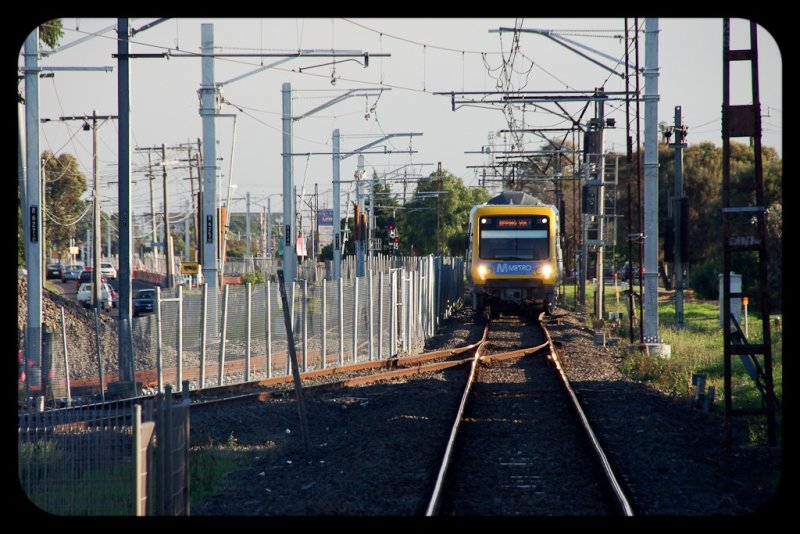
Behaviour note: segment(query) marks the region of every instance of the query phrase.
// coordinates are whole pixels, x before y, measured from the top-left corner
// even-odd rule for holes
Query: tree
[[[782,246],[782,205],[779,201],[772,204],[767,210],[766,216],[767,228],[768,258],[769,262],[768,275],[772,300],[772,306],[773,310],[782,310],[782,275],[783,269]]]
[[[45,151],[42,155],[45,180],[46,221],[45,227],[46,235],[46,242],[60,252],[68,247],[70,239],[78,236],[77,232],[87,226],[78,226],[79,221],[91,228],[91,211],[92,203],[91,198],[85,202],[80,199],[87,190],[87,181],[85,175],[80,171],[77,159],[72,154],[63,154],[57,157],[51,152]]]
[[[52,49],[56,48],[58,46],[60,38],[63,37],[63,28],[61,19],[53,19],[47,22],[46,22],[39,26],[39,40],[48,46]]]
[[[441,174],[433,173],[426,179],[419,182],[413,200],[405,205],[397,218],[397,225],[400,241],[400,250],[405,254],[410,253],[413,247],[414,254],[421,255],[431,254],[458,255],[464,254],[467,240],[469,210],[475,205],[483,203],[490,197],[483,189],[465,187],[462,179],[443,170]],[[441,236],[441,251],[436,240]],[[440,227],[442,236],[437,235]]]
[[[687,147],[684,153],[683,177],[684,195],[688,201],[688,245],[689,257],[681,259],[692,267],[690,271],[690,285],[706,298],[715,298],[717,291],[717,275],[722,268],[722,149],[709,142]],[[781,238],[779,228],[783,225],[780,210],[782,195],[782,163],[773,147],[762,147],[763,180],[768,223],[769,283],[775,309],[780,309],[781,298]],[[667,217],[674,207],[671,202],[674,195],[674,150],[662,142],[659,146],[659,231],[662,238],[667,230]],[[730,171],[732,184],[753,184],[755,180],[754,148],[745,144],[731,141],[731,158]],[[753,294],[758,281],[757,254],[736,253],[731,256],[731,270],[743,275],[743,292]],[[752,205],[756,202],[751,189],[732,188],[730,192],[732,206]],[[749,214],[729,218],[735,233],[754,234],[753,220]],[[659,256],[663,255],[663,246],[659,246]],[[633,199],[635,214],[637,202]]]
[[[246,241],[242,239],[232,239],[229,237],[227,241],[226,253],[226,257],[230,259],[234,258],[239,259],[243,259],[245,255],[246,251]]]

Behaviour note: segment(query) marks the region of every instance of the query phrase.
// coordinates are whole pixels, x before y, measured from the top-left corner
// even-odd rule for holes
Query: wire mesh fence
[[[166,393],[150,399],[128,399],[50,411],[20,413],[18,417],[18,477],[21,489],[30,502],[43,511],[54,515],[101,516],[132,515],[187,515],[189,510],[188,459],[189,447],[188,398],[175,405],[169,387]]]
[[[326,280],[319,265],[307,264],[303,273],[314,272],[313,279],[297,279],[287,286],[288,315],[301,372],[372,360],[402,356],[419,350],[460,300],[464,265],[460,258],[370,258],[365,276],[355,277],[354,261],[347,259],[341,280]],[[290,375],[291,371],[283,306],[276,277],[270,274],[264,284],[225,285],[210,295],[206,286],[159,289],[156,312],[132,317],[130,332],[134,374],[144,393],[162,392],[167,384],[180,392],[182,380],[188,380],[191,389]],[[73,324],[45,334],[42,362],[26,370],[31,380],[20,391],[20,401],[42,395],[51,406],[63,405],[73,389],[89,396],[84,401],[106,398],[110,384],[120,380],[118,331],[115,321],[97,316],[92,335],[78,335]]]
[[[130,333],[134,376],[145,394],[178,391],[290,375],[286,323],[292,329],[301,372],[406,355],[418,350],[459,301],[464,267],[460,258],[383,258],[368,262],[367,276],[355,277],[354,262],[348,261],[341,280],[327,280],[320,268],[307,266],[302,271],[309,279],[296,279],[287,289],[288,309],[285,314],[278,283],[271,274],[264,284],[227,285],[210,295],[207,286],[158,290],[156,312],[131,318]],[[183,485],[187,464],[180,459],[188,447],[188,419],[177,413],[169,437],[161,429],[163,448],[145,469],[137,462],[142,453],[148,458],[149,436],[138,450],[143,434],[131,415],[132,403],[143,401],[139,396],[116,401],[120,407],[106,403],[101,410],[94,402],[131,395],[131,389],[111,388],[120,383],[118,323],[96,313],[87,317],[93,325],[90,335],[76,322],[63,322],[60,331],[44,331],[41,362],[28,362],[20,350],[21,370],[27,377],[19,387],[18,474],[24,493],[40,509],[58,515],[129,515],[133,513],[179,514],[188,512],[188,488]],[[142,490],[154,490],[152,481],[142,484],[143,470],[163,468],[168,481],[159,483],[161,489],[173,496],[142,508]],[[158,429],[153,439],[158,452]],[[173,416],[161,415],[162,419],[173,421]],[[49,410],[66,405],[74,408]]]
[[[20,418],[18,433],[18,474],[21,486],[32,503],[45,512],[58,515],[128,515],[133,508],[133,476],[131,428],[125,415],[108,415],[89,406],[77,412],[54,411],[26,415]]]

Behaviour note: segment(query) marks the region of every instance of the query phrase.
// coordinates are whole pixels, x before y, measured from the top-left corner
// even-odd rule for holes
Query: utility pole
[[[118,274],[119,278],[119,333],[118,353],[119,363],[120,381],[131,383],[132,393],[136,395],[132,339],[130,322],[132,313],[131,250],[132,233],[131,228],[130,169],[130,100],[129,19],[120,17],[117,24],[118,78],[117,82],[118,92],[118,110],[119,122],[118,149],[118,194],[120,269]]]
[[[26,39],[24,47],[25,79],[25,120],[27,175],[27,211],[22,215],[26,229],[26,265],[28,272],[27,308],[28,312],[26,348],[26,362],[33,362],[34,366],[41,366],[42,304],[42,244],[44,240],[42,233],[43,205],[41,178],[41,165],[39,141],[39,81],[38,50],[39,32],[37,27]]]
[[[442,169],[441,162],[437,162],[437,192],[436,196],[437,208],[437,231],[436,235],[437,245],[437,255],[442,256],[442,245],[441,211],[442,209],[441,199],[442,183]]]
[[[658,89],[658,34],[659,30],[657,18],[646,18],[645,23],[645,68],[644,72],[645,86],[645,132],[644,193],[644,257],[645,263],[643,297],[644,302],[643,319],[643,342],[647,344],[659,344],[658,325],[658,273],[657,269],[658,253],[658,183],[657,124],[658,120],[657,107],[659,98]]]
[[[216,145],[215,118],[219,105],[219,90],[215,84],[214,71],[214,41],[213,24],[205,23],[201,25],[201,52],[203,53],[200,95],[201,104],[200,111],[203,127],[203,144],[205,152],[203,156],[202,177],[203,214],[202,225],[204,238],[202,251],[203,277],[208,289],[208,324],[212,325],[211,338],[219,337],[218,325],[218,293],[219,283],[217,263],[217,243],[220,223],[218,219],[216,201],[217,196],[216,177]]]
[[[195,222],[195,230],[194,235],[190,241],[189,232],[189,222],[186,223],[184,232],[185,252],[185,261],[191,261],[190,248],[190,243],[193,239],[197,243],[197,218],[195,208],[195,200],[194,179],[192,171],[193,167],[193,164],[196,160],[192,153],[192,144],[187,144],[187,158],[189,171],[190,191],[190,195],[191,195],[188,208],[192,212],[192,217]],[[198,166],[198,175],[199,173],[199,164]]]
[[[597,210],[598,214],[597,225],[597,231],[598,241],[596,257],[596,276],[597,282],[595,296],[595,317],[602,321],[604,313],[604,251],[605,229],[605,192],[604,181],[605,175],[604,136],[605,125],[604,108],[604,101],[600,100],[596,102],[598,127],[597,134],[597,153],[596,160],[598,185],[597,186]],[[603,95],[603,89],[599,88],[597,92],[599,97]]]
[[[316,260],[319,254],[319,200],[318,183],[315,183],[314,187],[315,189],[315,193],[314,210],[315,214],[313,219],[314,223],[314,232],[313,237],[314,241],[313,246],[313,254],[316,262]]]
[[[167,288],[172,288],[174,283],[173,273],[174,265],[173,249],[170,245],[171,239],[171,233],[168,203],[167,178],[167,171],[166,148],[165,144],[161,144],[162,166],[163,192],[164,226],[164,245],[166,249],[166,276]]]
[[[675,136],[673,147],[675,151],[675,188],[673,224],[674,234],[674,261],[673,270],[675,274],[675,325],[679,327],[684,324],[683,279],[683,268],[682,263],[683,259],[681,255],[685,228],[683,218],[685,212],[684,207],[686,200],[683,195],[683,150],[687,145],[685,141],[686,129],[682,124],[681,107],[676,105],[673,132]]]
[[[100,310],[101,296],[101,275],[100,271],[102,251],[102,241],[99,184],[98,153],[98,133],[99,127],[98,120],[118,119],[117,115],[97,115],[96,109],[92,111],[92,123],[90,127],[87,121],[87,116],[60,116],[59,121],[84,121],[83,130],[91,129],[93,133],[92,142],[92,155],[93,167],[92,171],[93,181],[93,218],[92,261],[94,268],[92,278],[92,306]],[[110,256],[110,236],[108,242],[108,256]],[[108,227],[110,233],[110,220]]]
[[[167,287],[173,287],[174,281],[174,253],[173,249],[170,245],[172,238],[169,211],[168,197],[167,166],[171,163],[166,160],[166,145],[162,143],[160,147],[152,147],[136,148],[137,151],[148,151],[148,165],[152,165],[150,158],[150,153],[154,151],[160,151],[161,155],[162,179],[163,201],[163,213],[164,237],[162,245],[165,249],[166,267],[166,279]],[[157,242],[155,223],[155,210],[153,205],[152,182],[152,174],[150,174],[151,180],[150,184],[151,198],[151,211],[153,214],[153,242]],[[171,150],[182,147],[170,146]]]
[[[92,123],[93,137],[93,185],[94,189],[93,224],[94,239],[93,244],[93,261],[94,267],[92,279],[93,278],[92,304],[99,312],[101,309],[102,294],[101,289],[101,234],[99,182],[97,150],[98,128],[96,111],[93,111],[93,119]]]
[[[267,238],[266,249],[268,253],[268,257],[272,260],[273,256],[272,235],[272,223],[271,200],[271,196],[269,196],[267,200],[268,201],[267,212],[267,220],[266,224]]]
[[[365,275],[365,244],[361,220],[363,216],[362,184],[365,173],[364,168],[364,160],[363,155],[358,154],[358,165],[355,173],[356,185],[356,207],[354,221],[354,231],[356,250],[356,277],[362,277]]]
[[[333,164],[332,169],[333,203],[334,245],[333,250],[333,280],[338,281],[341,277],[341,250],[342,246],[341,223],[340,196],[340,133],[338,128],[333,130],[332,139],[332,160]]]
[[[246,210],[247,214],[246,223],[246,267],[251,261],[251,252],[250,229],[250,194],[249,190],[246,194]]]
[[[154,255],[154,260],[157,266],[158,254],[158,245],[157,247],[158,240],[156,220],[156,214],[154,201],[153,182],[155,178],[152,173],[152,167],[151,154],[148,150],[148,178],[150,198],[151,228],[152,239],[151,244]]]
[[[184,261],[188,262],[191,260],[190,255],[190,241],[189,237],[190,227],[190,216],[187,215],[184,221]],[[186,208],[186,213],[193,213],[192,207],[193,197],[193,193],[191,198],[187,201]]]
[[[287,297],[291,302],[297,267],[297,259],[295,247],[296,239],[295,200],[294,193],[292,149],[293,143],[291,83],[282,83],[282,113],[283,173],[283,200],[284,224],[283,270],[287,288]]]
[[[203,237],[202,229],[203,225],[202,224],[203,198],[204,198],[203,192],[202,165],[203,165],[200,139],[198,137],[198,151],[196,155],[196,164],[198,171],[198,187],[195,224],[196,246],[195,261],[202,262],[203,246],[202,235]]]

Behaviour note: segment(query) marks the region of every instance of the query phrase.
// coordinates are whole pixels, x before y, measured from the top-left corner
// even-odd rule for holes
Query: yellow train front
[[[526,314],[543,310],[551,314],[556,303],[562,263],[559,236],[559,213],[554,206],[544,204],[536,198],[522,192],[505,192],[483,204],[472,208],[470,212],[469,229],[469,243],[465,259],[469,267],[467,275],[470,288],[473,309],[478,313],[487,311],[496,318],[501,312],[509,314]]]

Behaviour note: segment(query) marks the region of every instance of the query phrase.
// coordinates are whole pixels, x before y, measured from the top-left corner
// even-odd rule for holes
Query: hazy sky
[[[282,192],[281,84],[291,82],[293,93],[293,115],[298,116],[351,89],[390,89],[377,96],[351,97],[294,123],[294,153],[330,152],[332,129],[340,128],[342,151],[353,150],[387,134],[419,132],[419,138],[396,137],[371,150],[417,151],[416,153],[365,154],[367,173],[417,176],[435,171],[437,162],[470,185],[478,185],[478,171],[467,166],[488,164],[489,155],[477,153],[487,146],[500,151],[505,140],[497,131],[508,128],[506,117],[498,105],[464,106],[452,112],[450,98],[434,92],[495,90],[512,46],[512,33],[492,33],[488,30],[515,27],[554,30],[570,40],[614,58],[624,58],[624,19],[522,19],[369,19],[171,19],[134,36],[131,53],[199,52],[201,23],[213,23],[217,53],[289,52],[314,49],[392,54],[386,58],[372,57],[365,69],[362,58],[347,61],[324,58],[292,59],[222,87],[226,102],[220,113],[237,114],[235,144],[232,118],[217,118],[217,150],[224,196],[232,173],[235,211],[244,210],[243,194],[250,192],[254,211],[266,204],[266,196]],[[689,127],[688,144],[710,141],[721,146],[722,59],[722,19],[663,18],[659,20],[659,122],[673,123],[675,105],[682,106],[683,120]],[[168,59],[133,59],[131,71],[131,129],[134,148],[178,144],[203,138],[198,95],[201,73],[200,58],[173,57]],[[542,35],[523,32],[508,80],[514,89],[554,92],[594,89],[603,85],[607,91],[624,91],[622,79]],[[40,81],[40,117],[55,119],[64,115],[117,114],[117,76],[114,72],[62,71]],[[762,28],[758,28],[759,71],[765,146],[775,147],[782,155],[782,61],[775,39]],[[91,177],[92,135],[78,122],[51,122],[41,125],[40,149],[77,154],[87,177]],[[41,66],[116,66],[116,31],[109,31],[41,60]],[[331,207],[331,159],[329,154],[294,157],[294,180],[299,192],[312,193],[318,183],[321,207]],[[99,129],[101,192],[108,210],[116,201],[117,148],[117,123],[111,120]],[[281,58],[220,58],[215,61],[216,83],[225,82]],[[63,46],[114,25],[115,19],[64,19]],[[141,171],[147,165],[147,153],[133,151],[134,212],[149,211],[149,193]],[[515,114],[518,128],[565,127],[567,122],[552,112],[529,108]],[[625,103],[609,102],[605,115],[616,119],[617,128],[606,132],[606,150],[624,152]],[[733,104],[750,103],[749,62],[734,65]],[[171,204],[185,205],[189,197],[188,170],[170,170]],[[732,25],[732,48],[749,47],[749,23],[736,18]],[[342,179],[352,178],[357,162],[355,155],[341,162]],[[543,140],[527,135],[523,149],[540,150]],[[155,19],[132,19],[131,27],[140,28]],[[563,106],[576,117],[581,110],[578,103]],[[640,64],[644,68],[645,41],[641,33]],[[612,67],[612,61],[578,48]],[[280,211],[280,198],[272,198],[272,209]],[[168,160],[185,157],[183,153],[169,153]]]

